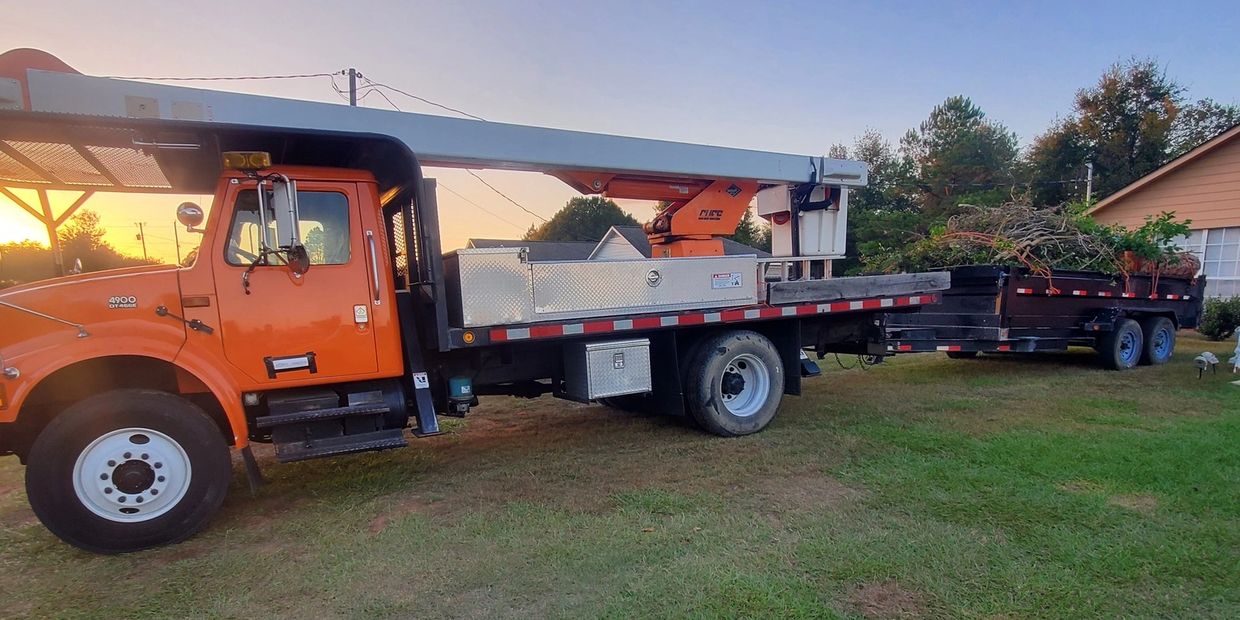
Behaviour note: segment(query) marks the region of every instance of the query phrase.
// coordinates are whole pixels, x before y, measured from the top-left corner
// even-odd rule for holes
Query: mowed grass
[[[1049,356],[951,360],[939,355],[903,356],[866,371],[840,369],[831,358],[822,361],[825,376],[807,382],[805,396],[790,399],[765,433],[738,439],[711,438],[677,422],[550,400],[490,399],[446,435],[398,451],[284,465],[261,453],[269,484],[251,498],[239,473],[225,508],[208,529],[181,545],[117,557],[87,555],[61,543],[37,524],[25,500],[21,466],[11,457],[0,462],[0,610],[15,617],[633,617],[1145,617],[1240,618],[1240,391],[1223,372],[1199,380],[1191,357],[1208,348],[1226,359],[1227,343],[1209,343],[1181,334],[1180,354],[1167,366],[1120,373],[1098,370],[1089,351]]]

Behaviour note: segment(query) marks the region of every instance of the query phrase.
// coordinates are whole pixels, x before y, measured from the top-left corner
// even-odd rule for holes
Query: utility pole
[[[357,106],[357,71],[351,67],[348,69],[349,85],[349,102],[350,106]]]
[[[134,224],[139,228],[139,233],[137,237],[142,243],[143,254],[144,256],[144,260],[149,260],[145,238],[144,232],[144,228],[145,222],[138,222]]]
[[[1093,161],[1086,163],[1087,171],[1086,205],[1090,203],[1092,196]]]

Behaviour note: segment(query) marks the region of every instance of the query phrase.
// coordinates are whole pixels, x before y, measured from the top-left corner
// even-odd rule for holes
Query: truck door
[[[310,270],[297,277],[279,256],[252,268],[247,291],[242,278],[260,253],[257,183],[248,179],[231,183],[224,204],[231,207],[221,222],[229,226],[227,233],[219,235],[215,251],[224,258],[215,273],[224,351],[229,361],[257,383],[277,385],[331,382],[363,377],[377,370],[376,340],[367,314],[372,294],[357,189],[354,183],[297,181],[301,239],[310,258]]]

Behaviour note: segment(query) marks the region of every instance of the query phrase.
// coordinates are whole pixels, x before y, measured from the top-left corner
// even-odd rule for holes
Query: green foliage
[[[1214,342],[1231,338],[1240,326],[1240,297],[1206,299],[1203,311],[1197,331]]]
[[[998,207],[969,206],[943,224],[932,225],[926,235],[903,246],[877,246],[864,252],[866,270],[879,272],[920,271],[973,264],[995,264],[1054,270],[1092,270],[1115,273],[1140,269],[1124,261],[1123,253],[1129,251],[1146,260],[1162,266],[1179,264],[1182,252],[1174,240],[1189,233],[1188,222],[1176,221],[1174,212],[1165,212],[1156,217],[1147,217],[1142,227],[1132,230],[1116,225],[1103,225],[1086,215],[1088,204],[1076,203],[1060,208],[1041,209],[1023,204],[1009,203]]]
[[[1220,104],[1208,98],[1186,104],[1184,87],[1166,75],[1163,69],[1154,60],[1133,60],[1111,66],[1094,86],[1078,91],[1070,117],[1058,121],[1045,133],[1037,137],[1027,153],[1023,167],[1025,177],[1030,181],[1033,201],[1038,204],[1055,205],[1084,196],[1085,182],[1065,183],[1061,181],[1085,178],[1086,162],[1094,163],[1094,193],[1098,198],[1107,196],[1203,142],[1240,122],[1240,107]]]
[[[525,240],[538,241],[598,241],[612,226],[635,225],[639,224],[633,217],[626,213],[613,201],[599,196],[573,197],[549,220],[537,227],[531,227],[524,237]]]
[[[955,206],[963,202],[976,201],[986,204],[996,204],[995,198],[1001,201],[1006,194],[1003,190],[1013,182],[1012,170],[1017,154],[1016,135],[998,122],[987,119],[985,113],[967,97],[955,96],[936,106],[916,130],[910,130],[901,141],[903,155],[916,175],[922,211],[931,217],[948,216],[956,212]]]
[[[1180,112],[1172,129],[1169,158],[1177,157],[1240,123],[1240,106],[1220,104],[1209,98],[1205,98],[1184,107]]]
[[[1108,241],[1120,252],[1131,251],[1141,258],[1152,261],[1171,262],[1177,258],[1182,249],[1174,242],[1178,238],[1189,236],[1191,220],[1175,221],[1175,212],[1163,212],[1156,216],[1146,215],[1143,225],[1130,231],[1121,227],[1099,228],[1112,236]]]

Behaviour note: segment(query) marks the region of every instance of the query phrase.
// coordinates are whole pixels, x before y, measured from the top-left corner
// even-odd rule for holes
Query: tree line
[[[1190,100],[1186,88],[1168,76],[1156,61],[1135,59],[1111,65],[1095,84],[1077,91],[1072,109],[1021,150],[1015,134],[964,96],[952,96],[933,109],[927,118],[893,145],[875,130],[865,131],[851,146],[833,145],[830,155],[866,161],[870,168],[869,185],[850,194],[848,259],[836,263],[837,274],[870,272],[882,258],[922,237],[960,211],[962,205],[998,207],[1011,202],[1040,206],[1057,206],[1086,201],[1088,164],[1093,166],[1092,201],[1100,200],[1240,122],[1240,108],[1208,99]]]

